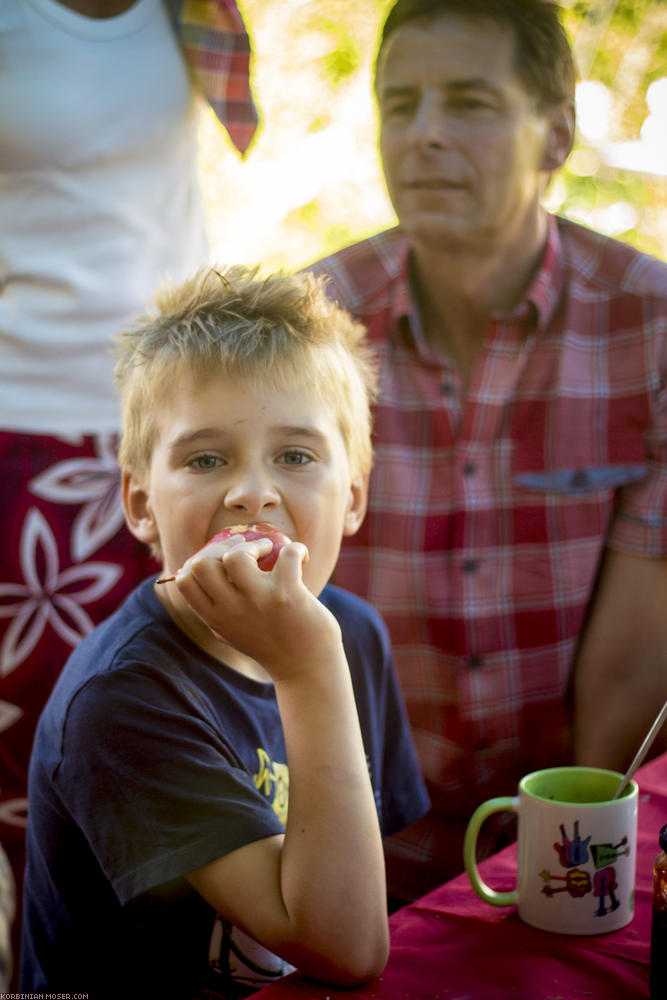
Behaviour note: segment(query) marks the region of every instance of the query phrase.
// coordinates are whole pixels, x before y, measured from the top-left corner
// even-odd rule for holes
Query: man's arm
[[[581,644],[575,667],[575,759],[577,763],[625,771],[667,696],[667,559],[651,559],[608,550],[602,568],[590,616]],[[653,743],[652,756],[667,749],[667,725]]]
[[[187,875],[190,882],[213,907],[246,932],[306,974],[333,984],[352,985],[379,973],[387,962],[388,944],[385,873],[380,828],[361,735],[350,674],[337,621],[300,582],[300,556],[296,545],[285,547],[272,574],[261,573],[254,559],[232,548],[221,565],[201,560],[179,584],[185,597],[205,622],[265,667],[273,677],[285,738],[290,779],[288,817],[285,835],[265,838],[234,851]]]

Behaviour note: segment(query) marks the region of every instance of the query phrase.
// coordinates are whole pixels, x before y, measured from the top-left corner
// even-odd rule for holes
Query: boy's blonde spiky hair
[[[260,276],[257,270],[235,265],[222,271],[204,267],[179,286],[164,288],[156,298],[155,311],[135,321],[114,337],[117,350],[115,380],[120,393],[123,430],[118,461],[141,476],[149,467],[156,435],[155,404],[176,387],[179,371],[188,371],[200,379],[216,373],[276,389],[306,387],[331,407],[337,418],[354,475],[368,473],[372,460],[370,405],[376,394],[376,371],[365,337],[364,328],[326,296],[323,280],[309,274]]]

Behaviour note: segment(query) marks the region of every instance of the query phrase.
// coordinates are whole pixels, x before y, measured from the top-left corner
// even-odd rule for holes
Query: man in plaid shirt
[[[574,132],[574,67],[555,4],[541,0],[398,0],[385,23],[376,76],[384,172],[400,225],[312,265],[331,277],[330,293],[366,324],[381,361],[382,387],[375,415],[376,459],[365,526],[342,551],[335,581],[372,601],[389,625],[413,733],[432,801],[431,814],[387,845],[390,888],[401,899],[413,898],[462,869],[462,839],[468,817],[480,800],[513,792],[522,773],[574,761],[624,770],[667,694],[667,265],[547,212],[540,201],[549,178],[570,153]],[[499,847],[506,833],[488,828],[486,851]]]

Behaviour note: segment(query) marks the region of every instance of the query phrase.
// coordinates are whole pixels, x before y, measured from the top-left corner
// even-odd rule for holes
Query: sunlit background
[[[377,119],[372,93],[372,73],[380,27],[393,0],[241,0],[253,48],[252,81],[261,117],[260,130],[243,161],[211,114],[205,114],[201,130],[201,162],[212,257],[217,263],[261,263],[266,269],[295,268],[396,222],[384,186],[377,151]],[[547,207],[667,260],[667,2],[661,0],[566,0],[562,5],[564,22],[574,46],[580,78],[577,90],[578,140],[570,160],[551,185]]]

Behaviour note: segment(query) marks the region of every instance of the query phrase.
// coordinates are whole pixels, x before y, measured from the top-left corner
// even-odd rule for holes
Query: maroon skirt
[[[0,841],[12,864],[18,889],[22,880],[24,857],[23,846],[27,807],[26,788],[30,750],[38,717],[70,652],[85,635],[117,608],[126,595],[142,580],[159,569],[146,547],[133,538],[124,524],[120,496],[120,475],[116,461],[117,435],[50,437],[33,434],[0,433]]]

